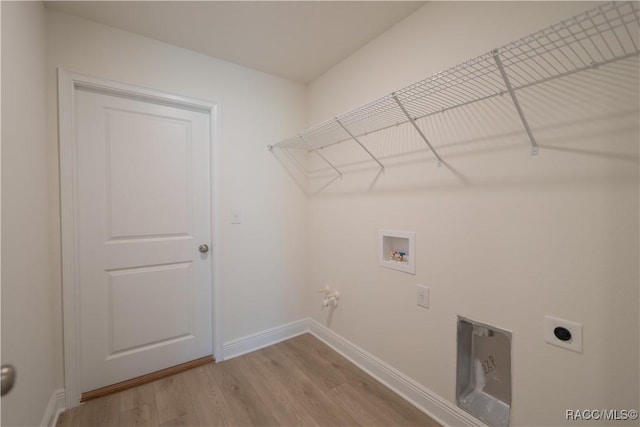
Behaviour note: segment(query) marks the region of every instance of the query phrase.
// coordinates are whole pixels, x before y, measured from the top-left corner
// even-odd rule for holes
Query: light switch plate
[[[241,224],[242,222],[242,213],[241,209],[232,209],[232,219],[231,223],[234,224]]]
[[[544,318],[544,338],[547,343],[573,351],[580,353],[582,353],[582,324],[562,319],[547,315]],[[562,340],[556,336],[556,329],[560,328],[557,333],[562,337],[561,331],[566,334],[567,330],[570,334],[570,338],[566,340]]]
[[[421,285],[417,285],[417,305],[418,305],[425,308],[429,308],[429,288],[425,286]]]

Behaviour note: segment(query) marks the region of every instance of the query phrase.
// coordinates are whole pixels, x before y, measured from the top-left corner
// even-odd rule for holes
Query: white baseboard
[[[250,335],[229,341],[224,343],[223,350],[224,360],[236,357],[277,343],[304,333],[309,332],[309,319],[303,319],[280,326],[272,328]]]
[[[444,426],[487,427],[484,423],[474,418],[437,394],[397,370],[385,362],[357,346],[309,317],[309,328],[311,333],[350,361],[399,395],[439,423]]]
[[[57,389],[52,392],[52,395],[46,409],[41,422],[41,427],[54,427],[57,423],[59,416],[65,408],[65,393],[64,389]]]
[[[304,333],[309,332],[396,393],[426,414],[444,426],[486,427],[486,425],[468,414],[440,396],[376,357],[347,340],[311,318],[307,318],[224,343],[224,358],[228,359],[263,348]]]

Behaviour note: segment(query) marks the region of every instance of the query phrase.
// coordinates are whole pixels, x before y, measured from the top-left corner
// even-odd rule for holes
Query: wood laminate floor
[[[77,426],[312,426],[416,426],[437,427],[437,423],[311,335],[305,334],[258,351],[219,363],[206,365],[127,390],[92,400],[60,415],[58,427]]]

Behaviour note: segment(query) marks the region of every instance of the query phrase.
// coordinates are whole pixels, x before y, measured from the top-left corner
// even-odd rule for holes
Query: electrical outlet
[[[546,315],[544,319],[544,336],[547,343],[580,353],[582,353],[582,325],[578,323]]]
[[[417,305],[421,306],[425,308],[429,308],[429,288],[425,286],[421,285],[417,285]]]

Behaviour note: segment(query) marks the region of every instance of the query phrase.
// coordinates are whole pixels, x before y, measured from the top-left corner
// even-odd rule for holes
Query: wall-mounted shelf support
[[[297,158],[293,155],[291,153],[286,147],[282,147],[282,150],[286,155],[292,162],[294,164],[300,169],[300,171],[306,175],[309,173],[307,169],[303,166]]]
[[[356,143],[380,166],[382,172],[384,172],[384,165],[365,147],[359,140],[356,136],[352,134],[340,120],[336,117],[335,119],[338,124]]]
[[[422,131],[417,124],[415,120],[408,112],[398,98],[397,94],[393,92],[392,97],[409,121],[413,126],[416,130],[420,136],[430,149],[438,160],[437,165],[439,167],[441,167],[443,162],[437,152],[428,140]]]
[[[497,48],[491,52],[509,93],[522,122],[525,129],[529,137],[531,144],[531,154],[535,156],[538,154],[538,146],[536,141],[529,126],[523,111],[516,96],[515,92],[507,74],[505,70],[501,60]]]
[[[316,149],[300,134],[298,134],[298,137],[316,154],[325,162],[332,168],[336,171],[341,180],[342,174],[340,170],[338,169],[328,160]]]

